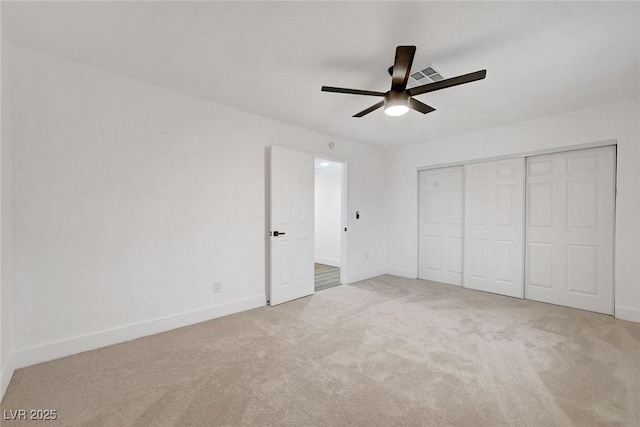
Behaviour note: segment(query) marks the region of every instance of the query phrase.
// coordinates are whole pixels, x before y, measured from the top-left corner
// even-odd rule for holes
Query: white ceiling
[[[3,24],[11,41],[252,113],[353,140],[391,146],[422,142],[628,98],[640,95],[640,3],[636,2],[391,2],[52,2],[2,2]],[[381,109],[359,120],[350,116],[377,102],[379,98],[320,92],[322,84],[386,92],[391,84],[387,69],[392,64],[396,45],[411,44],[418,46],[413,70],[432,63],[445,78],[487,68],[487,79],[416,97],[438,110],[425,116],[413,111],[399,119],[385,116]]]

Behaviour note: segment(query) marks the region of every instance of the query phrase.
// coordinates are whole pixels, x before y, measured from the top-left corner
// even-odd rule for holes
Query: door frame
[[[422,166],[416,168],[417,172],[428,170],[453,166],[463,166],[469,164],[479,163],[498,160],[505,160],[522,157],[526,157],[538,155],[551,154],[561,152],[571,151],[589,148],[594,148],[608,146],[615,146],[617,152],[617,145],[618,143],[616,139],[585,143],[584,143],[554,147],[543,149],[519,152],[516,152],[509,154],[477,158],[453,162],[442,163]]]
[[[324,153],[313,153],[314,159],[330,161],[330,162],[339,163],[342,165],[341,183],[341,202],[340,227],[341,231],[340,236],[340,284],[348,284],[348,216],[347,177],[348,163],[343,160]]]
[[[617,230],[616,226],[617,210],[617,183],[618,163],[617,159],[618,147],[618,143],[617,139],[606,140],[553,147],[522,152],[517,152],[509,154],[464,160],[460,161],[428,165],[416,168],[416,213],[416,235],[418,235],[417,248],[415,262],[415,269],[416,277],[418,277],[419,267],[419,200],[420,194],[419,183],[421,171],[443,168],[454,166],[462,166],[470,164],[499,160],[504,160],[516,158],[524,158],[525,162],[527,157],[593,148],[612,146],[614,147],[614,197],[613,215],[614,220],[613,239],[613,306],[613,315],[615,318],[616,294],[616,283],[615,276],[617,259],[616,254]],[[523,229],[523,242],[526,242],[526,225]],[[523,281],[523,299],[526,299]],[[525,252],[523,250],[523,263],[526,261],[524,258]],[[526,170],[525,172],[525,189],[526,187]],[[523,266],[526,275],[526,267],[524,263]]]

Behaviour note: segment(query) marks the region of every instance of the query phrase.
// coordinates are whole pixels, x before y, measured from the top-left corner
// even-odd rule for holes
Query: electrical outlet
[[[221,291],[221,282],[217,281],[215,281],[214,284],[214,293],[220,293]]]

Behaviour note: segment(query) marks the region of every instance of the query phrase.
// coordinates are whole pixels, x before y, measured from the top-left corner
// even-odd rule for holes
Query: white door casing
[[[515,297],[523,298],[524,193],[524,158],[509,159],[465,165],[465,191],[464,248],[464,287]]]
[[[607,146],[531,157],[527,159],[526,265],[525,296],[529,299],[613,315],[615,179],[615,147]]]
[[[463,229],[464,195],[464,166],[459,166],[428,170],[419,172],[419,278],[455,285],[462,285]]]
[[[270,218],[271,222],[270,249],[270,305],[275,305],[313,294],[314,290],[314,158],[312,154],[276,146],[271,146],[270,181]]]

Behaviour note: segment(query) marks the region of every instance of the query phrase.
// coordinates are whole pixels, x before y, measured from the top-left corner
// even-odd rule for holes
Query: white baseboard
[[[323,264],[335,267],[340,267],[340,259],[327,258],[319,257],[315,257],[315,263]]]
[[[13,355],[10,355],[8,360],[2,368],[0,374],[0,400],[2,400],[12,378],[14,371],[17,369]]]
[[[364,280],[383,275],[387,273],[387,269],[379,269],[377,270],[372,270],[359,273],[351,275],[347,278],[347,284],[348,284]]]
[[[417,272],[412,270],[394,269],[387,269],[387,274],[406,278],[415,279],[417,278]]]
[[[257,295],[246,299],[208,307],[192,311],[150,320],[80,336],[51,342],[28,348],[18,349],[13,352],[12,357],[14,364],[13,369],[16,369],[74,354],[107,346],[202,322],[255,308],[265,306],[265,295]],[[5,373],[3,372],[2,381],[5,382]]]
[[[619,319],[626,320],[634,322],[640,322],[640,309],[633,308],[621,306],[615,306],[615,317]]]

